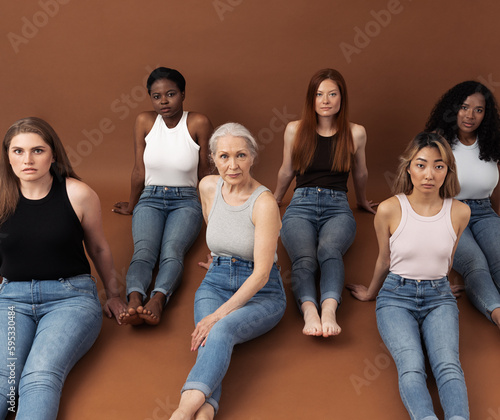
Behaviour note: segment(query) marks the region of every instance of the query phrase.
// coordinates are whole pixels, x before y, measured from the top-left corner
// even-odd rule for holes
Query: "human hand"
[[[458,285],[450,285],[450,288],[455,298],[459,298],[461,296],[461,292],[465,290],[465,289],[464,285],[456,284]]]
[[[207,255],[207,262],[198,262],[198,265],[201,267],[206,269],[207,271],[209,268],[209,267],[213,260],[213,258],[209,252]]]
[[[118,202],[114,204],[112,211],[119,214],[126,215],[130,215],[132,214],[132,210],[129,209],[129,202]]]
[[[204,347],[209,333],[211,329],[219,319],[215,314],[211,314],[202,319],[197,325],[195,329],[191,335],[192,339],[191,344],[191,351],[196,351],[200,346]]]
[[[361,301],[371,301],[375,299],[375,297],[370,295],[366,286],[358,284],[347,284],[346,287],[351,293],[352,296]]]
[[[127,309],[127,304],[121,299],[118,295],[117,297],[108,298],[103,308],[103,310],[108,318],[115,317],[116,321],[119,325],[122,325],[119,318],[121,314],[126,313]]]
[[[371,214],[376,214],[376,210],[374,208],[378,206],[379,204],[378,202],[374,204],[372,200],[365,200],[365,201],[361,203],[357,203],[357,207],[368,212],[373,213]]]

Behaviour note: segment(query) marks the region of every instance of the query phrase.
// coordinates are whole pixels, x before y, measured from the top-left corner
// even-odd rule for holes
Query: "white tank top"
[[[467,146],[458,141],[452,147],[456,161],[457,169],[457,173],[461,189],[460,193],[455,197],[460,200],[469,199],[482,199],[490,197],[499,180],[499,173],[497,163],[493,161],[487,162],[479,159],[479,146],[477,140],[473,145]]]
[[[145,137],[146,145],[143,157],[145,168],[145,186],[153,185],[158,186],[185,187],[196,187],[198,182],[199,145],[191,138],[187,126],[187,120],[188,112],[184,111],[180,121],[174,128],[168,128],[161,115],[158,115],[151,130]]]
[[[402,214],[399,226],[390,238],[390,272],[405,278],[420,280],[437,280],[447,275],[451,264],[451,255],[457,238],[451,222],[451,207],[453,198],[444,199],[443,205],[438,214],[430,217],[421,216],[415,212],[405,194],[396,195],[400,202]]]

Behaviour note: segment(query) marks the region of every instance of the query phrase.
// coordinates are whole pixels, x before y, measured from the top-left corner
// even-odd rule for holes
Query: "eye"
[[[333,92],[335,93],[330,93],[330,96],[333,97],[337,96],[337,93]]]
[[[465,111],[469,108],[465,105],[463,105],[460,107],[460,109]]]
[[[167,95],[167,97],[172,97],[176,95],[176,92],[168,92]]]
[[[476,109],[475,111],[480,114],[481,113],[485,112],[484,111],[483,109],[479,108],[480,109]]]
[[[236,156],[239,158],[245,158],[247,156],[246,153],[242,153],[244,152],[240,153]]]
[[[318,93],[320,92],[316,93],[317,98],[318,97],[321,97],[322,95],[322,93]]]
[[[445,166],[443,165],[436,165],[436,169],[441,170],[445,168]]]
[[[421,163],[416,163],[416,167],[418,168],[422,168],[425,166]]]
[[[226,154],[222,154],[218,156],[222,159],[225,159],[229,156]]]
[[[155,95],[157,94],[153,95],[153,99],[158,100],[159,99],[159,95]]]
[[[42,149],[35,149],[32,151],[36,154],[40,154],[44,152],[44,150]]]

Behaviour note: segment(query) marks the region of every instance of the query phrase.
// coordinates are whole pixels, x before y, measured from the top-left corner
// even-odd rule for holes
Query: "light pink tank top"
[[[442,207],[438,214],[430,217],[421,216],[414,211],[405,193],[396,195],[400,202],[402,213],[400,224],[390,239],[390,272],[405,278],[421,280],[437,280],[447,275],[450,267],[453,248],[457,238],[451,222],[451,212],[452,198],[445,199]]]

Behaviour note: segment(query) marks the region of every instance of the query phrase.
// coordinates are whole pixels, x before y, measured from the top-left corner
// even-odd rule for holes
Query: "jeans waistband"
[[[490,205],[490,198],[485,198],[483,199],[463,199],[459,201],[463,201],[461,202],[468,204],[478,204],[480,205],[485,204]]]
[[[322,194],[329,195],[332,197],[339,197],[341,196],[346,197],[347,193],[343,191],[338,190],[334,190],[326,188],[318,187],[303,187],[295,189],[295,194],[299,194],[303,196],[311,195],[315,195]]]
[[[3,281],[2,282],[6,284],[9,283],[16,283],[37,282],[41,282],[58,281],[58,282],[70,280],[83,280],[87,279],[92,281],[97,284],[96,278],[93,275],[89,274],[81,274],[74,276],[65,278],[51,279],[43,279],[21,280],[10,280],[5,277],[3,277]]]
[[[167,192],[167,191],[171,194],[180,195],[188,193],[192,194],[196,194],[197,190],[196,187],[177,187],[163,186],[149,185],[144,188],[144,191],[152,191],[153,193],[162,192]]]
[[[235,256],[231,257],[223,256],[213,256],[212,264],[215,266],[228,265],[233,265],[246,267],[253,270],[254,266],[254,262]],[[273,269],[279,270],[279,267],[277,263],[273,263]]]
[[[390,272],[387,276],[389,279],[401,282],[403,285],[407,283],[410,284],[430,284],[434,286],[435,285],[442,283],[448,282],[448,278],[449,277],[445,276],[439,279],[434,280],[422,279],[415,279],[405,278],[399,275]]]

